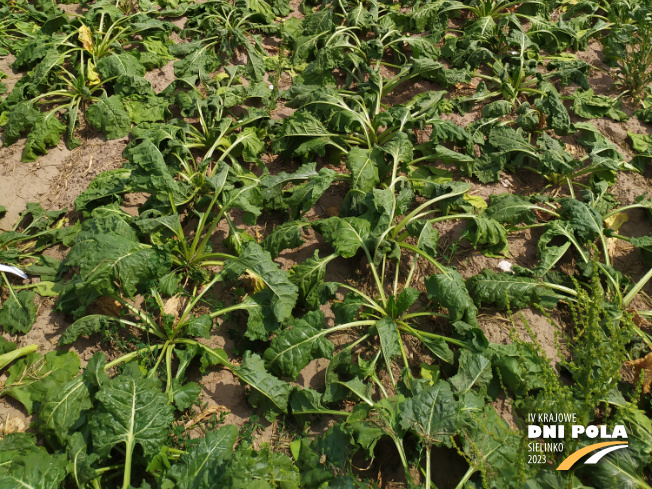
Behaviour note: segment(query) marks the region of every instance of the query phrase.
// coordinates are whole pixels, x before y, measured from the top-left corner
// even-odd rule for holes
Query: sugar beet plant
[[[163,120],[168,117],[167,106],[162,103],[143,76],[147,70],[166,62],[169,57],[166,40],[172,30],[172,24],[152,17],[151,12],[125,15],[120,12],[91,9],[86,17],[68,19],[64,16],[45,31],[39,30],[21,50],[12,65],[12,69],[29,71],[2,103],[4,134],[4,144],[12,144],[27,132],[27,141],[22,160],[32,161],[58,143],[62,136],[66,134],[66,144],[71,149],[79,145],[80,141],[75,135],[81,116],[111,139],[123,137],[129,132],[132,122]],[[124,46],[135,47],[135,55],[125,50]]]
[[[0,487],[81,488],[372,488],[395,476],[405,487],[562,488],[650,487],[649,337],[643,318],[651,316],[640,298],[652,271],[634,280],[617,269],[616,242],[648,256],[652,238],[622,231],[627,214],[650,212],[649,194],[619,204],[611,187],[624,172],[643,172],[650,156],[650,137],[630,134],[637,155],[631,162],[588,119],[626,120],[621,100],[595,93],[590,81],[592,67],[567,50],[581,50],[595,37],[620,59],[620,82],[644,102],[636,116],[648,120],[644,63],[648,8],[635,2],[554,4],[536,1],[302,2],[298,17],[284,1],[139,2],[85,2],[81,14],[66,14],[52,3],[3,2],[0,47],[16,56],[12,66],[24,74],[0,105],[4,146],[26,137],[23,160],[36,160],[64,136],[69,149],[79,145],[88,123],[111,139],[128,136],[122,167],[100,173],[76,199],[74,215],[30,204],[13,228],[0,234],[1,326],[9,334],[28,334],[50,299],[69,322],[58,343],[62,348],[103,337],[112,345],[83,364],[74,351],[42,351],[16,337],[0,340],[0,368],[7,371],[0,395],[12,397],[34,416],[33,433],[4,433],[0,443]],[[630,447],[608,455],[591,470],[555,471],[557,465],[584,442],[571,440],[545,464],[528,464],[526,414],[559,410],[575,413],[585,424],[627,425]],[[227,369],[243,386],[251,405],[267,420],[293,430],[289,444],[253,447],[250,429],[202,422],[202,439],[193,442],[184,427],[206,401],[201,375],[212,369]],[[495,259],[510,259],[511,239],[526,232],[537,238],[528,268],[513,265],[509,271],[486,268],[472,275],[454,266],[472,252],[489,268]],[[504,182],[507,173],[541,180],[537,192],[492,194],[487,201],[476,194],[477,183]],[[518,310],[533,307],[555,331],[556,364],[541,344],[539,331]],[[496,344],[486,340],[487,320],[502,313],[511,337]],[[171,62],[176,78],[157,94],[145,75]],[[321,361],[323,382],[301,383],[301,376],[314,361]],[[307,426],[322,417],[331,421],[321,436],[308,437]],[[494,407],[498,398],[506,398],[513,423],[508,424]],[[144,197],[136,213],[125,212],[125,199],[134,193]],[[214,348],[216,337],[229,333],[236,347]],[[459,461],[455,473],[442,463],[442,453]],[[478,116],[463,127],[455,117],[471,112]],[[186,16],[182,30],[167,19]]]

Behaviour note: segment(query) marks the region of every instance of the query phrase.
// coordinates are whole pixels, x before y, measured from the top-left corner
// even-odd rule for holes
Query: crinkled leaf
[[[273,339],[270,346],[265,352],[264,356],[266,363],[272,371],[295,379],[303,368],[312,360],[316,358],[329,358],[333,355],[334,345],[324,337],[327,331],[323,329],[324,315],[322,311],[311,311],[302,318],[294,320],[289,327]]]
[[[608,117],[620,122],[627,120],[627,115],[620,110],[621,101],[602,95],[596,95],[592,89],[586,90],[578,90],[573,93],[572,97],[574,101],[573,110],[578,116],[589,119]]]
[[[0,487],[6,488],[51,489],[57,489],[67,476],[66,463],[66,457],[64,454],[50,455],[44,450],[32,450],[26,454],[15,457],[8,463],[0,466]]]
[[[427,290],[428,298],[432,300],[437,304],[448,309],[451,321],[455,321],[462,320],[471,325],[477,326],[477,309],[472,300],[466,287],[461,275],[455,269],[446,266],[443,272],[431,276],[425,279],[425,285]]]
[[[250,393],[249,400],[253,406],[262,409],[265,417],[271,422],[281,413],[287,413],[287,409],[290,391],[293,389],[290,384],[282,381],[268,373],[265,369],[265,364],[261,357],[254,353],[248,351],[243,355],[243,360],[241,365],[232,369],[236,376],[250,387]]]
[[[482,118],[498,118],[504,116],[512,112],[513,106],[509,101],[505,100],[500,100],[487,104],[482,110]]]
[[[354,256],[363,245],[371,230],[371,225],[369,221],[365,219],[354,217],[343,218],[335,217],[329,219],[318,221],[312,225],[318,232],[323,235],[325,240],[330,243],[338,254],[344,258],[349,258]]]
[[[525,343],[515,342],[507,345],[497,344],[491,344],[485,354],[491,357],[494,368],[499,369],[501,382],[510,390],[519,396],[523,396],[533,389],[543,388],[543,373],[547,365],[547,359],[540,356],[531,344]]]
[[[41,112],[33,106],[33,102],[24,101],[14,106],[8,114],[8,117],[4,126],[4,138],[3,145],[11,145],[19,139],[25,131],[30,130],[43,116]]]
[[[215,482],[223,476],[224,465],[233,456],[233,449],[238,437],[238,429],[233,425],[228,425],[219,429],[209,432],[194,446],[184,454],[180,458],[165,474],[165,478],[173,483],[175,488],[184,489],[206,489],[214,487]]]
[[[286,222],[274,228],[272,232],[265,239],[261,244],[264,249],[269,252],[272,258],[276,258],[282,250],[297,248],[305,242],[302,238],[302,229],[308,225],[308,222],[304,220],[295,220]]]
[[[387,308],[392,318],[397,318],[409,309],[416,301],[419,298],[420,292],[414,288],[408,287],[403,289],[398,296],[399,297],[389,296]]]
[[[74,379],[46,393],[45,398],[41,403],[37,425],[41,433],[51,440],[57,439],[61,444],[65,446],[74,430],[80,426],[86,419],[84,412],[92,408],[91,395],[87,384],[81,375]]]
[[[188,382],[182,385],[180,383],[178,379],[174,379],[172,383],[172,394],[174,405],[179,411],[183,411],[191,407],[197,400],[202,391],[201,387],[196,382]]]
[[[413,431],[428,445],[439,445],[443,444],[447,446],[451,445],[450,436],[455,434],[459,419],[457,413],[457,405],[450,387],[448,383],[440,380],[434,385],[423,388],[420,392],[399,405],[399,413],[401,428]]]
[[[586,243],[595,239],[603,233],[603,229],[602,216],[593,208],[584,203],[572,198],[565,198],[558,200],[561,206],[560,215],[569,221],[575,235],[581,243]]]
[[[129,183],[133,190],[145,192],[154,194],[160,191],[162,200],[169,200],[169,195],[171,192],[176,201],[181,202],[185,202],[185,195],[183,192],[183,185],[176,181],[167,164],[163,155],[157,146],[155,146],[151,140],[145,140],[136,146],[128,149],[128,156],[129,160],[124,166],[131,169],[130,181]]]
[[[37,311],[37,307],[34,302],[36,295],[34,291],[26,290],[16,292],[16,296],[10,295],[1,306],[0,313],[0,324],[6,332],[13,334],[20,333],[26,333],[30,330],[36,319]]]
[[[477,215],[471,220],[467,221],[467,228],[468,238],[475,248],[482,244],[483,253],[488,256],[497,256],[509,254],[509,246],[507,240],[507,232],[503,225],[496,221],[483,215]]]
[[[131,170],[123,168],[111,170],[103,172],[96,176],[88,186],[75,200],[75,209],[79,212],[86,212],[91,203],[97,205],[97,201],[102,202],[112,199],[118,200],[120,195],[131,191]]]
[[[210,340],[211,334],[211,330],[213,326],[213,320],[208,313],[203,315],[195,317],[191,317],[184,326],[187,330],[188,335],[196,337],[202,337]]]
[[[469,292],[475,303],[479,307],[491,305],[505,311],[509,306],[512,310],[520,309],[539,302],[541,296],[545,291],[534,279],[518,276],[512,273],[500,272],[498,273],[485,269],[479,274],[467,279],[466,284]]]
[[[314,256],[307,259],[302,263],[294,266],[290,269],[290,281],[298,287],[299,296],[299,300],[312,309],[317,309],[321,305],[323,296],[331,295],[335,292],[332,285],[323,281],[326,275],[326,267],[329,262],[336,258],[336,255],[331,255],[321,259],[319,257],[319,251],[315,249]]]
[[[73,477],[82,486],[98,476],[97,472],[93,466],[99,459],[98,455],[94,453],[89,454],[87,445],[81,432],[77,431],[70,438],[66,446],[66,452]]]
[[[467,350],[463,350],[459,360],[459,369],[457,374],[449,379],[450,384],[453,388],[460,396],[466,393],[475,386],[481,388],[487,384],[492,378],[491,363],[489,359],[480,354],[472,353]]]
[[[299,156],[313,152],[321,156],[325,156],[325,147],[329,144],[331,136],[334,136],[323,124],[318,118],[308,112],[298,111],[291,116],[285,119],[276,139],[272,145],[272,151],[279,153],[288,151]]]
[[[310,210],[316,204],[319,199],[330,187],[337,174],[334,170],[327,168],[322,168],[316,176],[309,177],[307,182],[293,187],[286,192],[290,195],[284,197],[285,204],[291,209],[291,215],[295,220],[301,215]]]
[[[115,95],[108,97],[102,95],[97,101],[86,110],[86,118],[93,126],[104,133],[108,139],[118,139],[127,135],[131,127],[131,120],[125,109],[119,96]]]
[[[62,335],[59,341],[59,345],[66,345],[74,343],[80,335],[88,336],[101,331],[105,331],[113,324],[117,323],[117,318],[104,315],[97,314],[95,315],[89,315],[79,319],[69,326]]]
[[[497,195],[493,194],[490,198],[490,204],[486,211],[487,216],[501,223],[513,225],[517,225],[521,223],[528,225],[536,223],[536,217],[533,211],[535,205],[530,202],[528,198],[515,194],[505,193]]]
[[[167,254],[151,247],[140,243],[135,230],[118,216],[108,215],[86,220],[81,231],[66,258],[65,265],[69,267],[79,267],[84,285],[102,294],[113,294],[117,283],[124,295],[132,297],[145,286],[148,281],[167,273],[169,264]]]
[[[8,370],[8,377],[4,387],[8,389],[7,393],[22,403],[29,414],[52,392],[58,390],[78,373],[80,366],[80,360],[76,353],[70,352],[61,352],[51,351],[44,356],[38,353],[32,353],[14,363]]]
[[[174,409],[169,403],[168,397],[160,389],[160,382],[156,379],[143,377],[137,365],[133,364],[125,372],[103,383],[100,389],[95,395],[96,407],[89,424],[92,437],[94,450],[102,457],[106,457],[114,447],[119,446],[130,456],[137,444],[141,446],[145,455],[154,455],[167,438],[169,426],[174,419],[173,414]]]
[[[22,161],[36,161],[39,156],[47,153],[47,148],[56,146],[59,142],[66,130],[66,126],[60,122],[56,115],[56,109],[46,114],[41,118],[35,122],[27,138],[23,154]]]
[[[290,398],[290,410],[293,416],[299,418],[308,415],[324,413],[328,411],[322,404],[322,394],[312,389],[308,388],[301,389],[295,388],[292,392]]]
[[[512,431],[504,420],[496,412],[492,406],[485,406],[484,411],[469,410],[465,412],[464,420],[466,437],[463,442],[463,449],[473,462],[483,467],[492,482],[491,487],[495,488],[508,487],[517,476],[517,466],[520,454],[518,449],[521,438],[520,434]]]
[[[138,60],[137,58],[126,52],[118,53],[113,52],[108,56],[102,57],[97,64],[97,68],[103,79],[113,78],[122,75],[141,77],[145,74],[146,70]]]
[[[538,109],[545,114],[548,128],[552,129],[558,134],[563,135],[568,134],[571,130],[571,124],[570,117],[559,95],[553,87],[550,88],[545,95],[535,101],[535,104]]]
[[[298,289],[289,279],[288,272],[281,270],[277,264],[273,262],[269,253],[265,251],[256,242],[248,242],[244,244],[242,254],[236,259],[228,260],[223,269],[222,274],[226,276],[233,275],[238,276],[247,272],[263,283],[265,288],[250,297],[260,305],[271,309],[274,318],[279,323],[290,317],[298,296]],[[257,330],[255,336],[265,340],[264,334]]]
[[[226,481],[221,487],[237,489],[241,488],[264,489],[271,488],[300,489],[300,477],[298,469],[293,465],[292,461],[287,455],[271,451],[267,446],[258,451],[245,447],[244,449],[235,453],[229,468]]]

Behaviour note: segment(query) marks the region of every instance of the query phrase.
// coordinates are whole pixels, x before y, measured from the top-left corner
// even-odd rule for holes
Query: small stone
[[[510,272],[512,267],[512,264],[509,262],[505,260],[503,260],[498,264],[498,268],[503,271],[506,272]]]

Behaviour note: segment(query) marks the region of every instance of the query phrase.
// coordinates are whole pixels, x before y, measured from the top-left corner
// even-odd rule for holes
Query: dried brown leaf
[[[636,381],[638,382],[642,374],[643,376],[643,391],[645,394],[649,393],[652,387],[652,352],[640,359],[632,361],[626,362],[625,365],[627,367],[633,368],[636,375]]]

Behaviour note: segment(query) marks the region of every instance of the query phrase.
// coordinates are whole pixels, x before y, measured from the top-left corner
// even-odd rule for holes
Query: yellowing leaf
[[[611,216],[604,221],[607,227],[617,232],[624,222],[628,222],[629,218],[625,213],[620,212]]]
[[[95,69],[95,67],[89,58],[86,76],[88,81],[89,86],[92,86],[97,85],[101,83],[101,80],[99,75]]]
[[[90,28],[84,25],[82,25],[78,30],[79,36],[79,40],[87,51],[92,54],[93,53],[93,49],[92,32]]]
[[[606,226],[613,231],[617,231],[623,224],[629,220],[627,214],[620,212],[611,216],[604,221]],[[618,242],[618,238],[607,238],[607,248],[609,255],[613,257],[617,247]]]
[[[465,194],[463,198],[467,202],[477,209],[486,209],[488,206],[487,202],[481,197],[476,195],[473,195]]]
[[[261,291],[266,288],[266,284],[262,278],[255,274],[247,270],[245,275],[245,279],[249,282],[246,284],[247,289],[251,291],[251,293],[257,293]]]

